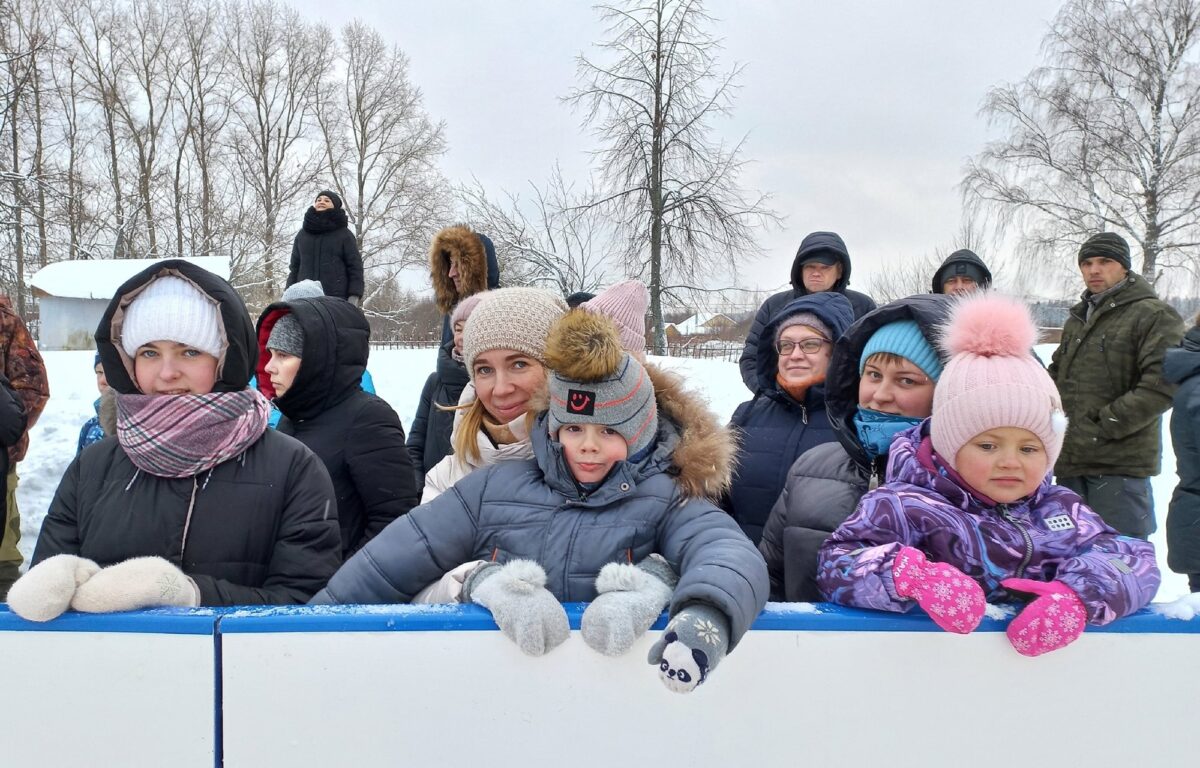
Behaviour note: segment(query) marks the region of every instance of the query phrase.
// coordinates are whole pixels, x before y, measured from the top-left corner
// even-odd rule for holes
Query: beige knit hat
[[[464,328],[463,355],[468,374],[473,378],[473,363],[476,356],[492,349],[510,349],[530,356],[545,365],[546,340],[554,323],[568,308],[562,298],[548,292],[532,288],[514,287],[488,291],[470,315]]]

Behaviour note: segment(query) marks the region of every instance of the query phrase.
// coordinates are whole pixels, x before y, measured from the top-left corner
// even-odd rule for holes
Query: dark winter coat
[[[731,624],[731,647],[740,639],[764,605],[767,597],[767,577],[762,559],[729,516],[708,501],[689,493],[709,486],[714,465],[705,460],[728,454],[728,446],[709,445],[700,452],[691,447],[693,460],[677,463],[673,453],[688,429],[686,422],[679,426],[660,409],[660,429],[653,453],[637,466],[621,461],[597,489],[582,494],[567,470],[561,446],[547,438],[545,414],[539,417],[532,437],[535,460],[502,462],[469,474],[444,493],[392,524],[349,561],[314,599],[314,603],[404,603],[456,564],[478,559],[505,561],[523,558],[539,561],[548,574],[547,588],[561,601],[590,601],[596,597],[595,580],[602,566],[612,562],[637,562],[652,553],[661,553],[681,576],[670,605],[672,615],[689,602],[703,602],[725,613]],[[710,425],[701,428],[714,440],[728,440],[727,433]]]
[[[437,406],[453,406],[457,404],[464,388],[469,381],[468,373],[463,363],[454,359],[450,353],[453,347],[453,340],[443,345],[438,355],[436,371],[429,375],[422,390],[417,412],[412,422],[407,441],[407,446],[420,482],[418,487],[423,487],[425,474],[446,456],[453,453],[452,438],[454,411],[443,410]]]
[[[1167,349],[1180,343],[1184,329],[1179,313],[1157,297],[1152,287],[1139,275],[1131,271],[1121,288],[1105,296],[1088,319],[1086,298],[1070,309],[1059,346],[1048,369],[1059,390],[1069,422],[1062,452],[1054,469],[1057,478],[1110,474],[1135,477],[1157,476],[1161,468],[1161,414],[1169,408],[1175,387],[1163,379],[1163,358]]]
[[[961,486],[935,462],[926,422],[898,434],[890,451],[886,484],[865,495],[852,517],[842,524],[821,549],[818,581],[823,594],[832,602],[858,607],[901,612],[911,610],[917,603],[897,596],[891,575],[895,556],[904,545],[922,551],[930,561],[951,564],[979,583],[990,602],[1012,600],[1000,581],[1013,577],[1062,582],[1079,596],[1091,624],[1102,625],[1140,610],[1152,600],[1161,582],[1152,543],[1117,534],[1072,491],[1045,480],[1031,496],[1006,505],[984,501]]]
[[[1165,357],[1163,375],[1168,383],[1180,385],[1174,396],[1174,406],[1170,422],[1172,443],[1176,458],[1176,469],[1179,479],[1171,498],[1166,525],[1168,566],[1175,572],[1186,574],[1200,574],[1200,327],[1193,327],[1186,335],[1181,345],[1167,350]]]
[[[992,280],[992,274],[981,258],[971,250],[961,249],[949,255],[938,268],[932,279],[932,292],[936,294],[944,294],[944,281],[949,277],[965,273],[962,267],[975,267],[983,276],[982,282],[978,282],[979,288],[985,289],[991,286]]]
[[[771,581],[772,600],[817,601],[822,599],[816,583],[818,552],[825,539],[854,512],[860,498],[884,476],[886,456],[872,462],[862,447],[853,421],[858,408],[859,358],[871,336],[883,325],[900,320],[915,320],[928,338],[936,338],[937,329],[947,318],[951,302],[946,296],[918,295],[888,303],[854,323],[835,345],[827,376],[826,411],[837,442],[821,444],[803,454],[788,470],[781,493],[770,513],[759,548],[767,562]]]
[[[355,237],[347,225],[345,212],[339,208],[318,212],[311,207],[306,214],[304,225],[295,237],[286,285],[290,286],[298,281],[312,279],[320,282],[326,295],[344,299],[353,296],[363,297],[364,288],[363,265]]]
[[[802,403],[780,388],[777,382],[778,355],[774,341],[778,325],[785,319],[800,312],[811,312],[830,328],[835,342],[853,322],[853,311],[847,299],[838,293],[826,292],[804,296],[791,302],[765,326],[759,342],[757,392],[753,399],[737,406],[730,423],[740,435],[738,458],[731,491],[724,504],[753,543],[758,544],[770,511],[781,491],[789,469],[797,458],[815,446],[835,440],[825,409],[825,384],[815,384],[808,389]]]
[[[0,373],[0,447],[5,449],[16,444],[26,432],[27,418],[25,406],[19,395],[4,376]],[[0,491],[7,495],[7,475],[11,467],[7,450],[0,450]]]
[[[856,320],[876,308],[875,301],[865,294],[849,289],[851,263],[848,251],[840,236],[830,232],[814,232],[807,236],[802,243],[793,262],[790,275],[792,289],[775,294],[768,298],[758,310],[748,333],[739,365],[743,381],[752,392],[757,389],[757,366],[756,359],[764,326],[791,301],[809,293],[803,284],[801,262],[812,253],[822,251],[834,254],[842,266],[842,275],[831,291],[843,294],[850,301]]]
[[[269,429],[242,454],[192,478],[165,478],[138,471],[113,435],[80,454],[67,469],[43,522],[32,565],[56,554],[77,554],[105,566],[138,556],[161,556],[178,566],[199,585],[202,605],[290,604],[303,602],[324,585],[342,560],[333,489],[324,466],[311,451],[292,438]],[[105,313],[95,336],[109,385],[118,393],[136,393],[131,362],[114,342],[120,332],[113,315],[130,301],[129,294],[164,272],[184,278],[218,302],[227,342],[214,392],[244,390],[258,359],[253,327],[243,301],[226,282],[199,267],[180,260],[164,260],[122,284]],[[189,521],[189,499],[194,499]]]
[[[419,493],[399,417],[385,401],[362,390],[361,381],[368,360],[370,327],[361,311],[348,303],[327,297],[274,303],[263,312],[257,327],[261,363],[270,356],[265,347],[275,322],[286,314],[294,315],[305,335],[300,367],[290,389],[273,400],[283,415],[277,429],[298,439],[322,460],[333,482],[344,558],[350,556],[390,523],[417,504]],[[270,398],[275,393],[268,374],[260,370],[258,377],[260,391]]]

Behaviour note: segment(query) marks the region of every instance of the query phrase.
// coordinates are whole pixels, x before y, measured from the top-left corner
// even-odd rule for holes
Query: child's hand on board
[[[1038,596],[1025,607],[1009,625],[1006,633],[1014,648],[1024,656],[1036,656],[1062,648],[1071,643],[1082,634],[1087,618],[1086,609],[1076,593],[1060,581],[1043,582],[1030,579],[1011,578],[1002,581],[1001,585],[1011,591],[1031,594]]]
[[[896,593],[903,598],[915,599],[938,626],[947,631],[963,634],[970,633],[978,626],[986,610],[985,594],[977,583],[952,565],[928,561],[923,553],[913,547],[902,547],[895,557],[892,568],[892,575]]]

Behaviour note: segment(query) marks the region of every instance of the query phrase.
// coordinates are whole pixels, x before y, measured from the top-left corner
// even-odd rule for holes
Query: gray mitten
[[[626,653],[657,619],[670,599],[679,577],[664,558],[657,554],[653,554],[636,565],[617,563],[606,564],[601,570],[596,580],[597,596],[585,610],[581,622],[582,637],[590,647],[604,655],[617,656]]]
[[[729,621],[723,612],[704,604],[690,602],[674,616],[661,637],[652,647],[648,655],[648,662],[659,667],[660,678],[667,688],[678,693],[689,693],[705,681],[712,670],[716,668],[727,652],[729,640]]]
[[[475,603],[486,607],[503,633],[517,644],[521,651],[531,656],[542,656],[569,638],[570,630],[564,606],[545,588],[547,574],[538,563],[528,560],[515,560],[503,565],[488,563],[480,567],[469,576],[464,584],[462,601]]]
[[[50,557],[33,567],[13,584],[7,598],[10,609],[16,614],[29,621],[45,622],[56,618],[68,608],[77,588],[102,569],[92,560],[72,555],[62,554]]]
[[[154,555],[129,559],[101,570],[79,588],[71,601],[71,607],[78,611],[92,613],[104,613],[137,610],[142,608],[164,606],[192,607],[199,606],[200,594],[193,581],[177,567],[163,558]]]

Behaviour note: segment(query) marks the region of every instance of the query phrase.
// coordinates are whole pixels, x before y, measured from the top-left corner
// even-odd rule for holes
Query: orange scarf
[[[825,373],[821,373],[811,375],[797,382],[787,382],[777,373],[776,378],[776,382],[780,389],[788,394],[799,403],[803,404],[808,390],[813,386],[822,383],[826,380]]]

